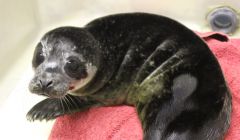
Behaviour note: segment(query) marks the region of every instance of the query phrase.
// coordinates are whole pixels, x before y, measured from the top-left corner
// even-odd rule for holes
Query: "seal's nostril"
[[[49,81],[46,86],[47,87],[49,87],[53,85],[53,81]]]
[[[39,84],[41,88],[46,89],[44,88],[48,88],[52,86],[53,86],[53,82],[51,79],[50,81],[46,80],[39,80]]]
[[[43,81],[39,80],[40,86],[43,86],[42,82]]]

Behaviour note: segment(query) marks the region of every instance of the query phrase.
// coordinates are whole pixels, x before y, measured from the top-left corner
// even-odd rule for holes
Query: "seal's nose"
[[[42,89],[47,89],[53,86],[53,81],[51,80],[39,80],[40,86],[41,84]]]

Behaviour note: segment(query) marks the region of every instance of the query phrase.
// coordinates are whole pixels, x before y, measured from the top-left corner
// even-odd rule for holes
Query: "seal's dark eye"
[[[41,43],[38,43],[38,44],[34,52],[34,54],[32,62],[33,67],[35,68],[39,65],[44,61],[44,57],[42,53],[42,49],[43,47]]]
[[[67,57],[67,62],[64,67],[65,72],[71,77],[77,79],[85,78],[87,75],[87,73],[85,63],[80,61],[77,57],[72,56],[68,58]]]

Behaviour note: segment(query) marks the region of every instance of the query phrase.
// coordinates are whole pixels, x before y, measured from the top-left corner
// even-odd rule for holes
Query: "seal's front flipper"
[[[42,120],[44,119],[48,120],[56,118],[58,116],[62,115],[64,113],[63,108],[62,102],[59,101],[61,100],[50,98],[49,98],[40,102],[33,107],[27,114],[27,119],[31,121],[38,120]]]
[[[97,107],[98,103],[97,102],[90,100],[89,100],[85,98],[83,99],[79,97],[70,95],[67,95],[63,98],[48,98],[40,102],[33,107],[27,114],[27,119],[31,121],[40,120],[51,120],[56,118],[56,117],[75,112],[83,110],[96,105]]]

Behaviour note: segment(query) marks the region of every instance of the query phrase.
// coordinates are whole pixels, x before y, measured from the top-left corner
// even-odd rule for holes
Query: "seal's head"
[[[31,92],[50,97],[54,97],[59,98],[65,96],[69,91],[71,92],[81,88],[87,85],[93,78],[96,74],[99,62],[99,52],[98,54],[99,45],[92,35],[84,29],[72,27],[62,27],[53,30],[45,34],[41,40],[38,44],[35,50],[33,58],[32,63],[35,73],[34,77],[29,84],[29,88]]]

